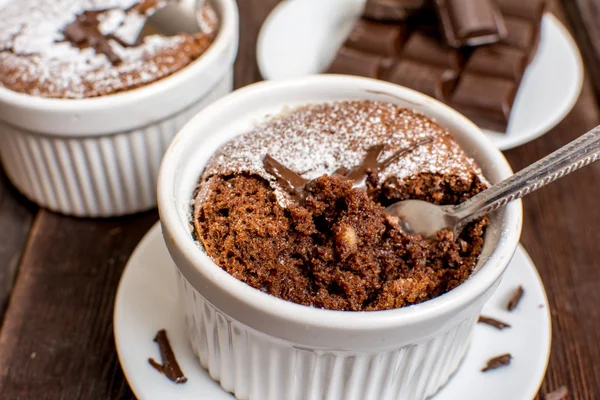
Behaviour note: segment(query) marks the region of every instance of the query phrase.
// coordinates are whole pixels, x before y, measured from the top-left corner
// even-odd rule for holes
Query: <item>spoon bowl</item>
[[[446,228],[455,226],[458,222],[457,217],[452,212],[453,206],[441,206],[428,202],[420,200],[405,200],[391,205],[385,209],[384,213],[397,217],[401,228],[406,233],[412,235],[420,235],[424,237],[433,237],[440,230]]]

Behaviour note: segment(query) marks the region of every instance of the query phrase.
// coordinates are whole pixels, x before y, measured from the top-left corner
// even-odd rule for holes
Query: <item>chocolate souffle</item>
[[[426,116],[390,103],[359,100],[310,105],[277,117],[268,124],[233,139],[220,148],[209,161],[201,177],[192,207],[194,232],[204,249],[215,262],[234,277],[266,293],[303,305],[336,310],[384,310],[415,304],[438,296],[460,285],[472,272],[482,249],[487,218],[471,223],[456,240],[450,231],[441,231],[432,239],[406,235],[399,227],[396,219],[382,212],[387,205],[397,201],[412,198],[443,204],[457,204],[485,189],[487,184],[478,166],[465,154],[448,131]]]
[[[168,37],[158,33],[139,34],[148,17],[171,0],[13,0],[0,11],[0,85],[11,90],[37,96],[53,98],[84,98],[102,96],[132,89],[152,83],[183,68],[202,55],[214,40],[218,23],[216,14],[208,2],[200,12],[202,31],[197,34],[179,34]]]

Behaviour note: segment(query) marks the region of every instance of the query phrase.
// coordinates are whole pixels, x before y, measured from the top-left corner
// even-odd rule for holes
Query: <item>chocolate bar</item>
[[[368,19],[379,21],[395,22],[404,21],[413,16],[423,9],[430,6],[430,0],[367,0],[364,11],[363,16]]]
[[[506,28],[504,24],[503,18],[496,4],[491,0],[435,0],[436,7],[446,41],[450,46],[458,48],[465,46],[472,46],[499,42],[506,34]]]
[[[541,24],[540,1],[534,0],[535,7],[524,6],[520,8],[511,0],[498,0],[504,9],[511,9],[505,15],[507,34],[499,43],[469,48],[452,48],[446,44],[439,29],[429,21],[429,15],[418,14],[406,22],[396,23],[361,20],[340,51],[328,72],[357,75],[386,80],[424,93],[456,108],[482,127],[502,132],[506,131],[512,107],[517,91],[527,67],[536,52]]]

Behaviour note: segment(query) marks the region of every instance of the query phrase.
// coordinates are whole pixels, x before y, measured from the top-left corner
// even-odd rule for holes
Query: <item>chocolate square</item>
[[[458,77],[458,73],[450,68],[422,63],[410,60],[401,60],[392,67],[386,76],[386,80],[418,91],[442,101],[447,101],[451,92],[455,85]]]
[[[536,23],[540,21],[546,8],[546,0],[495,0],[499,8],[503,15],[521,18]]]
[[[431,8],[430,4],[431,0],[367,0],[363,14],[364,17],[370,19],[378,21],[398,22],[407,20],[408,18],[417,14],[422,9]]]
[[[345,46],[353,48],[364,52],[373,53],[386,56],[393,56],[397,54],[402,43],[405,39],[407,30],[405,25],[395,24],[391,24],[377,23],[363,19],[358,22],[348,38]]]
[[[381,75],[381,70],[385,63],[384,58],[379,56],[362,52],[358,50],[345,47],[342,47],[338,52],[328,71],[329,73],[355,75],[360,76],[373,78],[377,78]]]
[[[500,44],[495,44],[491,45],[478,47],[474,50],[466,63],[464,71],[470,73],[475,73],[481,75],[501,77],[509,79],[518,84],[520,81],[526,69],[528,62],[528,55],[521,50]]]
[[[402,51],[402,57],[408,59],[419,61],[444,67],[450,68],[456,71],[460,69],[462,62],[462,55],[458,50],[445,45],[438,36],[432,32],[420,31],[416,31],[407,40]]]
[[[511,17],[506,17],[505,22],[507,31],[507,35],[502,39],[501,43],[513,47],[520,49],[526,52],[530,52],[533,48],[539,33],[539,25],[537,24],[523,19]]]
[[[518,87],[515,83],[508,79],[477,75],[470,73],[463,73],[458,83],[451,100],[451,105],[483,128],[497,130],[503,133],[506,129],[509,121],[510,114],[514,101]]]

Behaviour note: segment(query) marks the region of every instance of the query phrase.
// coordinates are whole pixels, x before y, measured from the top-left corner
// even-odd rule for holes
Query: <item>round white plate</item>
[[[118,289],[114,311],[114,333],[117,350],[124,373],[137,399],[154,400],[233,400],[234,396],[222,390],[218,383],[212,380],[195,357],[187,340],[183,313],[178,304],[174,265],[163,242],[160,228],[157,223],[146,235],[129,259]],[[484,314],[511,324],[511,328],[500,331],[486,325],[477,325],[472,343],[465,359],[457,372],[446,387],[435,396],[433,400],[451,400],[459,398],[466,400],[531,400],[535,395],[544,376],[550,351],[550,319],[547,300],[543,286],[535,267],[523,248],[519,246],[499,288],[484,308]],[[158,347],[152,340],[159,329],[166,329],[174,351],[182,369],[188,378],[188,383],[175,385],[149,365],[148,358],[152,357],[160,361]],[[509,352],[514,356],[510,366],[485,373],[479,371],[490,357]],[[506,302],[519,284],[525,288],[525,294],[517,309],[512,312],[505,311]]]
[[[257,61],[262,75],[265,79],[274,80],[320,73],[326,70],[362,13],[365,0],[288,0],[280,3],[271,13],[262,27],[257,41]],[[506,150],[528,142],[546,133],[560,122],[573,107],[580,93],[583,81],[583,64],[576,44],[564,26],[552,15],[548,13],[543,18],[540,46],[536,56],[526,71],[514,104],[507,133],[485,131],[488,137],[499,149]]]

